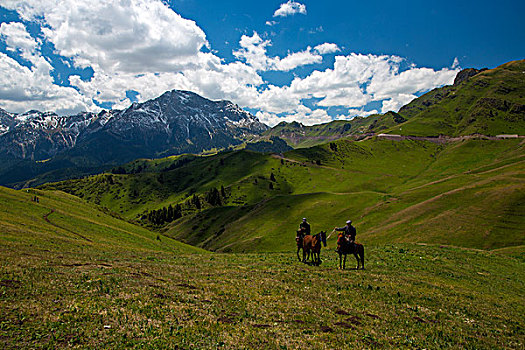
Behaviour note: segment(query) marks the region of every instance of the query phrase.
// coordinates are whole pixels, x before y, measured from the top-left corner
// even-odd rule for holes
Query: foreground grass
[[[387,245],[368,247],[366,254],[366,271],[338,270],[333,246],[322,251],[323,265],[315,267],[299,263],[293,253],[225,254],[200,254],[122,251],[117,254],[93,250],[71,253],[7,244],[0,247],[0,344],[5,348],[176,348],[262,348],[277,349],[312,348],[316,349],[385,347],[440,348],[444,347],[483,348],[523,348],[525,339],[524,300],[525,269],[523,260],[487,252],[447,247],[411,245]],[[354,267],[353,256],[347,266]]]

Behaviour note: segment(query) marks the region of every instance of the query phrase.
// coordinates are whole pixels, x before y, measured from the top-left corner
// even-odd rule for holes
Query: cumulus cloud
[[[0,37],[5,41],[8,51],[19,52],[23,58],[31,63],[31,67],[24,66],[14,59],[3,53],[0,53],[0,102],[3,108],[12,112],[23,112],[32,109],[52,110],[61,113],[75,113],[83,110],[96,108],[91,101],[78,93],[76,89],[55,85],[50,73],[53,68],[46,59],[38,54],[39,43],[31,37],[22,23],[13,22],[11,23],[3,23],[0,27]]]
[[[303,4],[289,0],[289,1],[280,5],[279,9],[278,9],[274,12],[273,17],[284,17],[294,15],[298,13],[301,14],[306,15],[307,11],[306,10],[306,6]]]
[[[1,0],[0,5],[17,11],[24,21],[40,22],[42,32],[37,39],[27,32],[24,23],[1,23],[0,38],[10,51],[0,55],[0,106],[10,111],[21,111],[34,108],[67,113],[73,111],[98,109],[93,101],[113,103],[115,108],[125,108],[132,102],[125,96],[128,90],[137,90],[139,101],[145,101],[172,89],[187,89],[212,99],[229,99],[242,106],[254,109],[263,122],[273,125],[284,120],[297,120],[305,124],[327,122],[334,118],[344,119],[376,112],[364,109],[371,102],[380,102],[382,111],[397,110],[421,93],[452,82],[458,70],[457,65],[439,70],[407,65],[403,58],[389,55],[340,54],[335,57],[333,65],[323,70],[314,70],[305,76],[297,76],[287,85],[277,86],[263,80],[260,72],[271,71],[290,72],[299,67],[322,63],[323,55],[341,52],[335,43],[325,43],[280,57],[267,54],[272,42],[260,37],[257,32],[241,37],[238,49],[233,52],[237,60],[227,63],[211,50],[205,34],[195,22],[183,18],[160,0],[129,0],[115,1],[93,0],[87,3],[74,0],[29,0],[17,1]],[[79,75],[69,75],[70,88],[56,85],[51,76],[53,61],[41,55],[41,41],[53,44],[57,53],[77,67],[92,67],[94,74],[89,80],[82,80]],[[304,5],[289,1],[276,10],[283,14],[307,13]],[[332,118],[327,112],[332,106],[348,111]],[[30,67],[22,65],[15,58],[15,54],[32,63]],[[305,104],[308,99],[318,101]]]
[[[135,0],[121,1],[92,0],[87,2],[72,0],[27,0],[3,2],[3,6],[16,10],[28,21],[42,19],[46,25],[41,27],[46,39],[53,43],[60,55],[73,58],[76,65],[80,67],[90,66],[95,69],[136,73],[152,70],[159,72],[178,70],[192,64],[194,58],[202,48],[208,44],[204,32],[192,21],[183,18],[161,1]]]
[[[43,21],[42,31],[45,39],[54,44],[58,54],[71,59],[76,67],[91,67],[95,74],[87,83],[74,75],[69,77],[70,83],[86,97],[102,102],[113,103],[115,108],[125,107],[131,102],[126,96],[126,90],[137,90],[140,94],[140,101],[152,98],[174,88],[189,89],[212,98],[243,97],[252,89],[248,85],[259,85],[263,81],[253,68],[241,63],[225,64],[214,54],[201,52],[203,48],[209,46],[204,33],[194,22],[181,17],[160,0],[139,0],[117,1],[94,0],[87,3],[70,0],[4,1],[1,6],[16,10],[26,21]]]
[[[287,122],[298,121],[305,125],[312,125],[330,122],[332,119],[325,110],[319,109],[312,110],[305,106],[301,106],[298,110],[293,113],[282,116],[279,116],[273,113],[266,112],[260,111],[256,113],[256,116],[264,123],[270,126],[274,126],[282,122]]]
[[[314,98],[319,100],[315,110],[324,111],[328,108],[334,106],[348,108],[348,113],[337,117],[347,119],[357,115],[363,116],[377,113],[377,110],[367,111],[364,107],[371,102],[377,101],[382,103],[381,112],[395,111],[416,97],[416,93],[427,91],[433,88],[452,83],[457,71],[445,68],[438,71],[426,68],[418,68],[412,65],[407,70],[401,71],[401,66],[405,60],[397,56],[379,55],[365,55],[353,53],[345,56],[336,56],[333,69],[327,69],[323,71],[314,71],[304,78],[297,77],[287,86],[270,86],[265,90],[260,92],[257,97],[252,103],[252,107],[270,113],[263,115],[269,123],[275,124],[281,121],[295,118],[300,121],[325,120],[328,116],[315,119],[313,113],[305,113],[303,99]]]
[[[340,51],[340,49],[336,44],[332,43],[324,43],[314,47],[314,50],[318,52],[319,54],[323,55],[333,53]]]
[[[241,48],[234,52],[235,57],[243,60],[249,65],[259,71],[266,71],[270,70],[279,71],[289,71],[301,66],[322,62],[322,56],[317,52],[308,47],[306,50],[298,52],[290,53],[285,58],[275,57],[269,57],[267,54],[267,47],[271,46],[271,42],[268,40],[263,40],[256,31],[252,36],[242,35],[239,44]]]
[[[18,51],[25,60],[32,61],[35,57],[35,55],[38,44],[36,40],[29,35],[24,24],[17,22],[11,22],[9,23],[2,23],[0,26],[0,38],[4,40],[9,51]]]
[[[416,98],[417,98],[417,96],[409,94],[398,94],[382,102],[382,107],[381,112],[384,113],[391,111],[396,111],[396,112],[403,106],[407,104]]]

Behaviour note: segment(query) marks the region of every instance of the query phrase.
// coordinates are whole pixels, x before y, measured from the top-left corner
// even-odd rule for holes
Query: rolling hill
[[[77,253],[95,251],[100,253],[123,252],[133,252],[137,254],[147,254],[151,252],[180,253],[202,252],[202,250],[192,247],[129,223],[102,211],[96,206],[76,197],[57,191],[45,191],[33,189],[18,191],[0,186],[0,226],[2,230],[0,238],[4,250],[15,252],[28,249],[34,251],[43,252],[47,251]]]
[[[494,249],[524,245],[522,230],[525,220],[522,212],[524,201],[524,143],[521,139],[501,140],[472,139],[442,144],[426,141],[406,140],[396,141],[373,138],[358,142],[343,140],[287,152],[283,157],[244,151],[225,152],[206,157],[189,156],[154,160],[138,160],[123,167],[126,174],[103,174],[87,178],[45,185],[45,189],[62,190],[106,207],[128,219],[161,230],[164,234],[209,250],[246,252],[291,250],[294,246],[293,235],[301,216],[309,217],[315,231],[331,229],[351,217],[356,223],[360,240],[367,243],[410,242],[447,244],[474,248]],[[181,218],[153,223],[148,213],[179,205]],[[220,193],[218,201],[209,199],[214,189]],[[195,203],[195,197],[199,198],[199,207]]]

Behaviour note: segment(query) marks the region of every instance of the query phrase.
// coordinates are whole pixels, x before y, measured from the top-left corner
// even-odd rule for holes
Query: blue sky
[[[395,110],[429,90],[450,83],[459,69],[468,67],[493,68],[507,61],[524,58],[525,26],[520,17],[525,11],[525,3],[521,1],[453,1],[414,1],[392,2],[371,0],[363,2],[351,1],[251,1],[141,0],[92,0],[88,2],[73,0],[0,0],[0,107],[12,112],[23,112],[31,109],[50,110],[62,114],[105,108],[126,108],[130,103],[150,99],[172,89],[192,90],[210,99],[229,99],[255,114],[270,126],[282,120],[297,120],[307,124]]]

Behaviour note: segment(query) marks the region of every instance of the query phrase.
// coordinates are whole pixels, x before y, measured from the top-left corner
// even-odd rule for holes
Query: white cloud
[[[389,111],[393,111],[397,112],[400,108],[407,104],[416,98],[417,98],[417,96],[409,94],[399,94],[394,96],[389,99],[382,102],[382,108],[380,112],[385,113]]]
[[[96,109],[89,99],[82,96],[73,88],[55,85],[50,73],[53,68],[46,59],[38,54],[39,43],[27,32],[26,27],[21,23],[14,22],[10,23],[3,23],[0,27],[0,36],[5,42],[9,51],[19,51],[22,57],[31,63],[31,67],[26,67],[4,53],[0,53],[0,106],[11,112],[23,112],[31,109],[52,110],[61,113],[74,113],[89,109]]]
[[[301,66],[322,62],[322,56],[312,52],[310,46],[306,50],[299,52],[291,53],[287,56],[281,59],[277,58],[275,59],[274,64],[275,70],[284,71],[289,71]]]
[[[319,109],[312,110],[302,105],[299,110],[294,113],[283,116],[279,116],[273,113],[263,112],[261,111],[256,113],[256,116],[264,123],[272,127],[284,121],[287,122],[298,121],[305,125],[312,125],[330,122],[332,119],[325,110]]]
[[[456,65],[436,71],[411,65],[406,68],[404,59],[396,56],[355,54],[337,55],[332,67],[322,70],[314,70],[309,75],[294,78],[290,84],[279,86],[263,81],[260,71],[291,71],[298,67],[321,63],[324,55],[342,51],[335,43],[325,43],[296,52],[289,52],[285,57],[269,56],[267,51],[272,41],[262,39],[257,32],[241,37],[238,50],[234,51],[235,61],[227,64],[211,50],[203,52],[209,46],[204,32],[193,21],[182,18],[160,0],[125,0],[113,1],[93,0],[87,3],[74,0],[45,0],[1,1],[2,6],[16,10],[25,21],[40,21],[43,34],[42,39],[53,43],[59,54],[73,61],[77,67],[92,67],[94,75],[88,82],[75,75],[70,76],[69,81],[74,88],[59,86],[53,83],[51,61],[42,56],[39,40],[32,37],[22,23],[1,23],[0,37],[11,51],[15,51],[31,62],[32,68],[25,67],[4,53],[0,57],[0,106],[13,112],[36,108],[62,112],[97,109],[92,100],[114,103],[116,108],[126,108],[131,101],[125,96],[127,89],[139,92],[139,102],[154,98],[171,89],[183,89],[190,90],[212,99],[229,99],[242,106],[259,110],[258,116],[265,122],[273,124],[283,120],[297,120],[305,124],[324,122],[332,119],[325,110],[330,107],[341,106],[349,110],[336,118],[349,118],[355,115],[366,115],[365,106],[372,101],[382,101],[382,111],[397,110],[420,93],[452,82],[457,72]],[[296,13],[307,13],[304,5],[290,1],[281,5],[282,13],[295,8]],[[304,99],[317,98],[317,105],[306,107]]]
[[[309,47],[305,50],[300,52],[290,53],[285,58],[275,57],[269,57],[267,54],[267,47],[271,46],[271,42],[268,40],[263,40],[256,31],[252,36],[242,35],[239,44],[241,48],[234,52],[235,57],[244,61],[258,71],[266,71],[270,70],[279,71],[289,71],[301,66],[322,62],[322,56],[315,52]]]
[[[164,72],[176,70],[192,65],[195,57],[204,45],[208,44],[204,33],[194,22],[181,17],[160,0],[135,0],[117,1],[93,0],[86,2],[74,0],[24,0],[26,1],[4,1],[3,6],[16,10],[25,20],[35,20],[42,18],[46,25],[42,29],[46,39],[52,42],[60,55],[73,58],[76,65],[80,67],[92,66],[95,70],[101,69],[106,72],[118,71],[138,74],[149,71]]]
[[[50,74],[51,67],[45,59],[33,60],[33,68],[23,66],[13,59],[0,52],[0,106],[7,111],[20,113],[30,109],[47,110],[55,111],[60,114],[71,114],[87,110],[96,110],[96,107],[91,103],[90,99],[81,95],[73,88],[58,86],[54,84]]]
[[[340,49],[336,44],[332,43],[324,43],[314,47],[314,50],[318,52],[319,54],[323,55],[333,53],[340,51]]]
[[[21,23],[17,22],[13,22],[9,23],[2,23],[0,26],[0,36],[5,42],[9,50],[14,51],[20,51],[22,57],[31,62],[34,58],[35,52],[37,48],[38,44],[35,39],[33,39],[27,31],[25,26]]]
[[[451,67],[453,69],[459,68],[460,66],[459,61],[457,57],[455,57],[453,63]]]
[[[36,1],[4,1],[1,5],[16,10],[27,21],[43,21],[42,30],[46,39],[54,44],[59,54],[72,59],[77,67],[93,67],[94,75],[90,81],[82,81],[79,76],[70,76],[69,80],[88,100],[95,99],[100,102],[116,103],[115,108],[125,107],[131,102],[125,95],[126,90],[137,90],[141,101],[158,96],[165,91],[176,88],[192,90],[211,98],[237,98],[249,100],[253,85],[260,85],[263,81],[253,68],[239,62],[226,65],[214,54],[200,52],[203,47],[208,46],[204,32],[192,21],[182,18],[159,0],[137,0],[115,1],[95,0],[85,3],[72,0],[40,0]]]
[[[306,15],[307,11],[306,10],[306,6],[303,4],[289,0],[289,1],[280,5],[279,9],[278,9],[274,12],[273,17],[284,17],[293,15],[297,13],[301,14]]]
[[[267,21],[264,23],[268,26],[273,26],[277,24],[279,22],[273,21]]]

